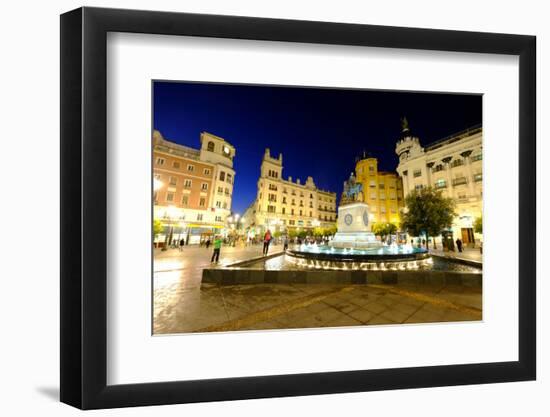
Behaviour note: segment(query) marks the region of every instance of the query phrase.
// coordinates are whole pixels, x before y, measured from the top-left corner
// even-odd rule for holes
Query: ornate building
[[[475,219],[482,216],[482,126],[475,126],[444,138],[424,147],[420,143],[419,138],[412,133],[405,118],[402,124],[401,136],[396,145],[396,152],[399,157],[398,173],[402,178],[405,198],[412,190],[431,187],[442,191],[443,195],[455,199],[457,215],[452,227],[454,239],[461,238],[464,243],[473,245],[476,240],[482,239],[481,235],[475,234],[473,227]]]
[[[243,227],[249,230],[251,234],[262,234],[269,228],[272,232],[281,231],[311,229],[318,227],[335,227],[336,221],[336,193],[318,189],[312,177],[307,177],[306,182],[302,184],[299,178],[294,182],[290,176],[286,181],[282,175],[283,165],[283,157],[281,153],[277,158],[272,157],[269,149],[265,149],[260,171],[260,177],[257,183],[257,196],[255,200],[248,208],[242,217]]]
[[[403,208],[403,188],[401,179],[396,173],[392,172],[378,171],[378,160],[364,153],[362,157],[357,160],[355,168],[357,182],[362,184],[363,192],[363,201],[368,204],[372,222],[392,223],[398,226],[400,222],[400,212]]]
[[[214,233],[222,231],[225,225],[225,221],[231,210],[232,197],[235,174],[233,167],[233,159],[235,155],[235,148],[222,138],[206,132],[200,134],[201,149],[196,149],[174,143],[164,139],[160,132],[155,130],[153,134],[154,211],[154,218],[160,220],[164,226],[164,232],[158,235],[155,240],[159,244],[169,243],[173,240],[183,238],[190,244],[198,243],[203,238]]]

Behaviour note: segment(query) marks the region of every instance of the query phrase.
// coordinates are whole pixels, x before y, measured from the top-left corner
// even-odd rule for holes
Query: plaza
[[[201,283],[203,269],[211,267],[210,259],[212,251],[200,246],[187,246],[182,249],[156,250],[153,281],[154,300],[153,317],[153,334],[201,333],[223,331],[265,330],[395,324],[436,323],[451,321],[474,321],[482,319],[482,287],[440,283],[432,284],[413,283],[388,285],[380,284],[355,285],[351,284],[284,284],[278,283],[223,285]],[[238,262],[261,257],[261,245],[222,247],[219,269]],[[480,259],[477,251],[466,251],[463,258]],[[270,248],[270,256],[282,252],[282,245],[275,245]]]

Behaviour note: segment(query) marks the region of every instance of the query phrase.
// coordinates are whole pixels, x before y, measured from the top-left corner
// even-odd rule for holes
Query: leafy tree
[[[371,231],[376,235],[379,236],[385,241],[387,236],[394,234],[397,232],[397,225],[391,223],[377,222],[372,225]]]
[[[154,219],[153,226],[153,230],[154,238],[155,238],[161,233],[164,231],[164,228],[161,221],[158,219]]]
[[[281,231],[275,231],[273,234],[274,237],[277,238],[281,237],[282,233]]]
[[[483,225],[482,217],[480,216],[481,217],[477,217],[474,222],[474,231],[477,233],[481,234],[483,233],[482,229]]]
[[[324,232],[324,236],[329,236],[334,235],[337,231],[337,230],[336,226],[330,226],[332,227],[325,228]]]
[[[297,237],[298,233],[297,233],[296,229],[289,229],[288,234],[289,238],[290,238],[294,239],[293,238]]]
[[[405,203],[407,210],[403,215],[402,226],[410,235],[415,236],[426,235],[426,247],[428,248],[430,236],[439,236],[443,230],[450,227],[456,214],[454,201],[450,198],[443,197],[442,192],[429,187],[413,191],[406,196]]]

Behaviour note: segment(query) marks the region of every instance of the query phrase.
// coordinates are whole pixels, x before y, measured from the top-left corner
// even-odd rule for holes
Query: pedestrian
[[[288,248],[289,242],[288,240],[288,236],[286,234],[283,238],[284,250],[285,252]]]
[[[208,249],[211,243],[210,237],[209,239],[208,237],[205,243],[206,247],[206,249]]]
[[[462,252],[463,246],[463,244],[460,238],[457,238],[456,243],[457,247],[459,252]]]
[[[222,239],[220,235],[214,237],[213,250],[212,259],[211,257],[211,262],[215,262],[218,263],[219,261],[220,252],[222,244]],[[210,240],[208,240],[208,245],[210,244]]]
[[[269,245],[271,241],[272,237],[270,230],[268,229],[265,234],[264,236],[263,243],[263,254],[265,257],[268,253]]]
[[[182,251],[183,245],[184,247],[185,242],[183,238],[181,238],[179,242],[179,251]]]

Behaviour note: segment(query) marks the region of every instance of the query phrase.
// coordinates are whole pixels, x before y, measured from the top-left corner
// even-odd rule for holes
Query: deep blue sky
[[[355,158],[365,150],[379,159],[379,169],[394,171],[398,163],[394,148],[400,133],[400,118],[406,116],[412,131],[419,137],[423,146],[482,121],[482,96],[447,94],[410,93],[385,91],[330,89],[192,83],[155,81],[153,86],[154,92],[153,125],[168,140],[196,148],[200,147],[199,132],[206,131],[224,138],[237,148],[234,163],[236,173],[233,197],[233,211],[241,214],[256,196],[256,183],[259,176],[261,160],[266,147],[270,147],[272,155],[283,153],[283,177],[299,178],[304,182],[308,175],[312,176],[317,186],[341,194],[343,182],[354,168]]]

